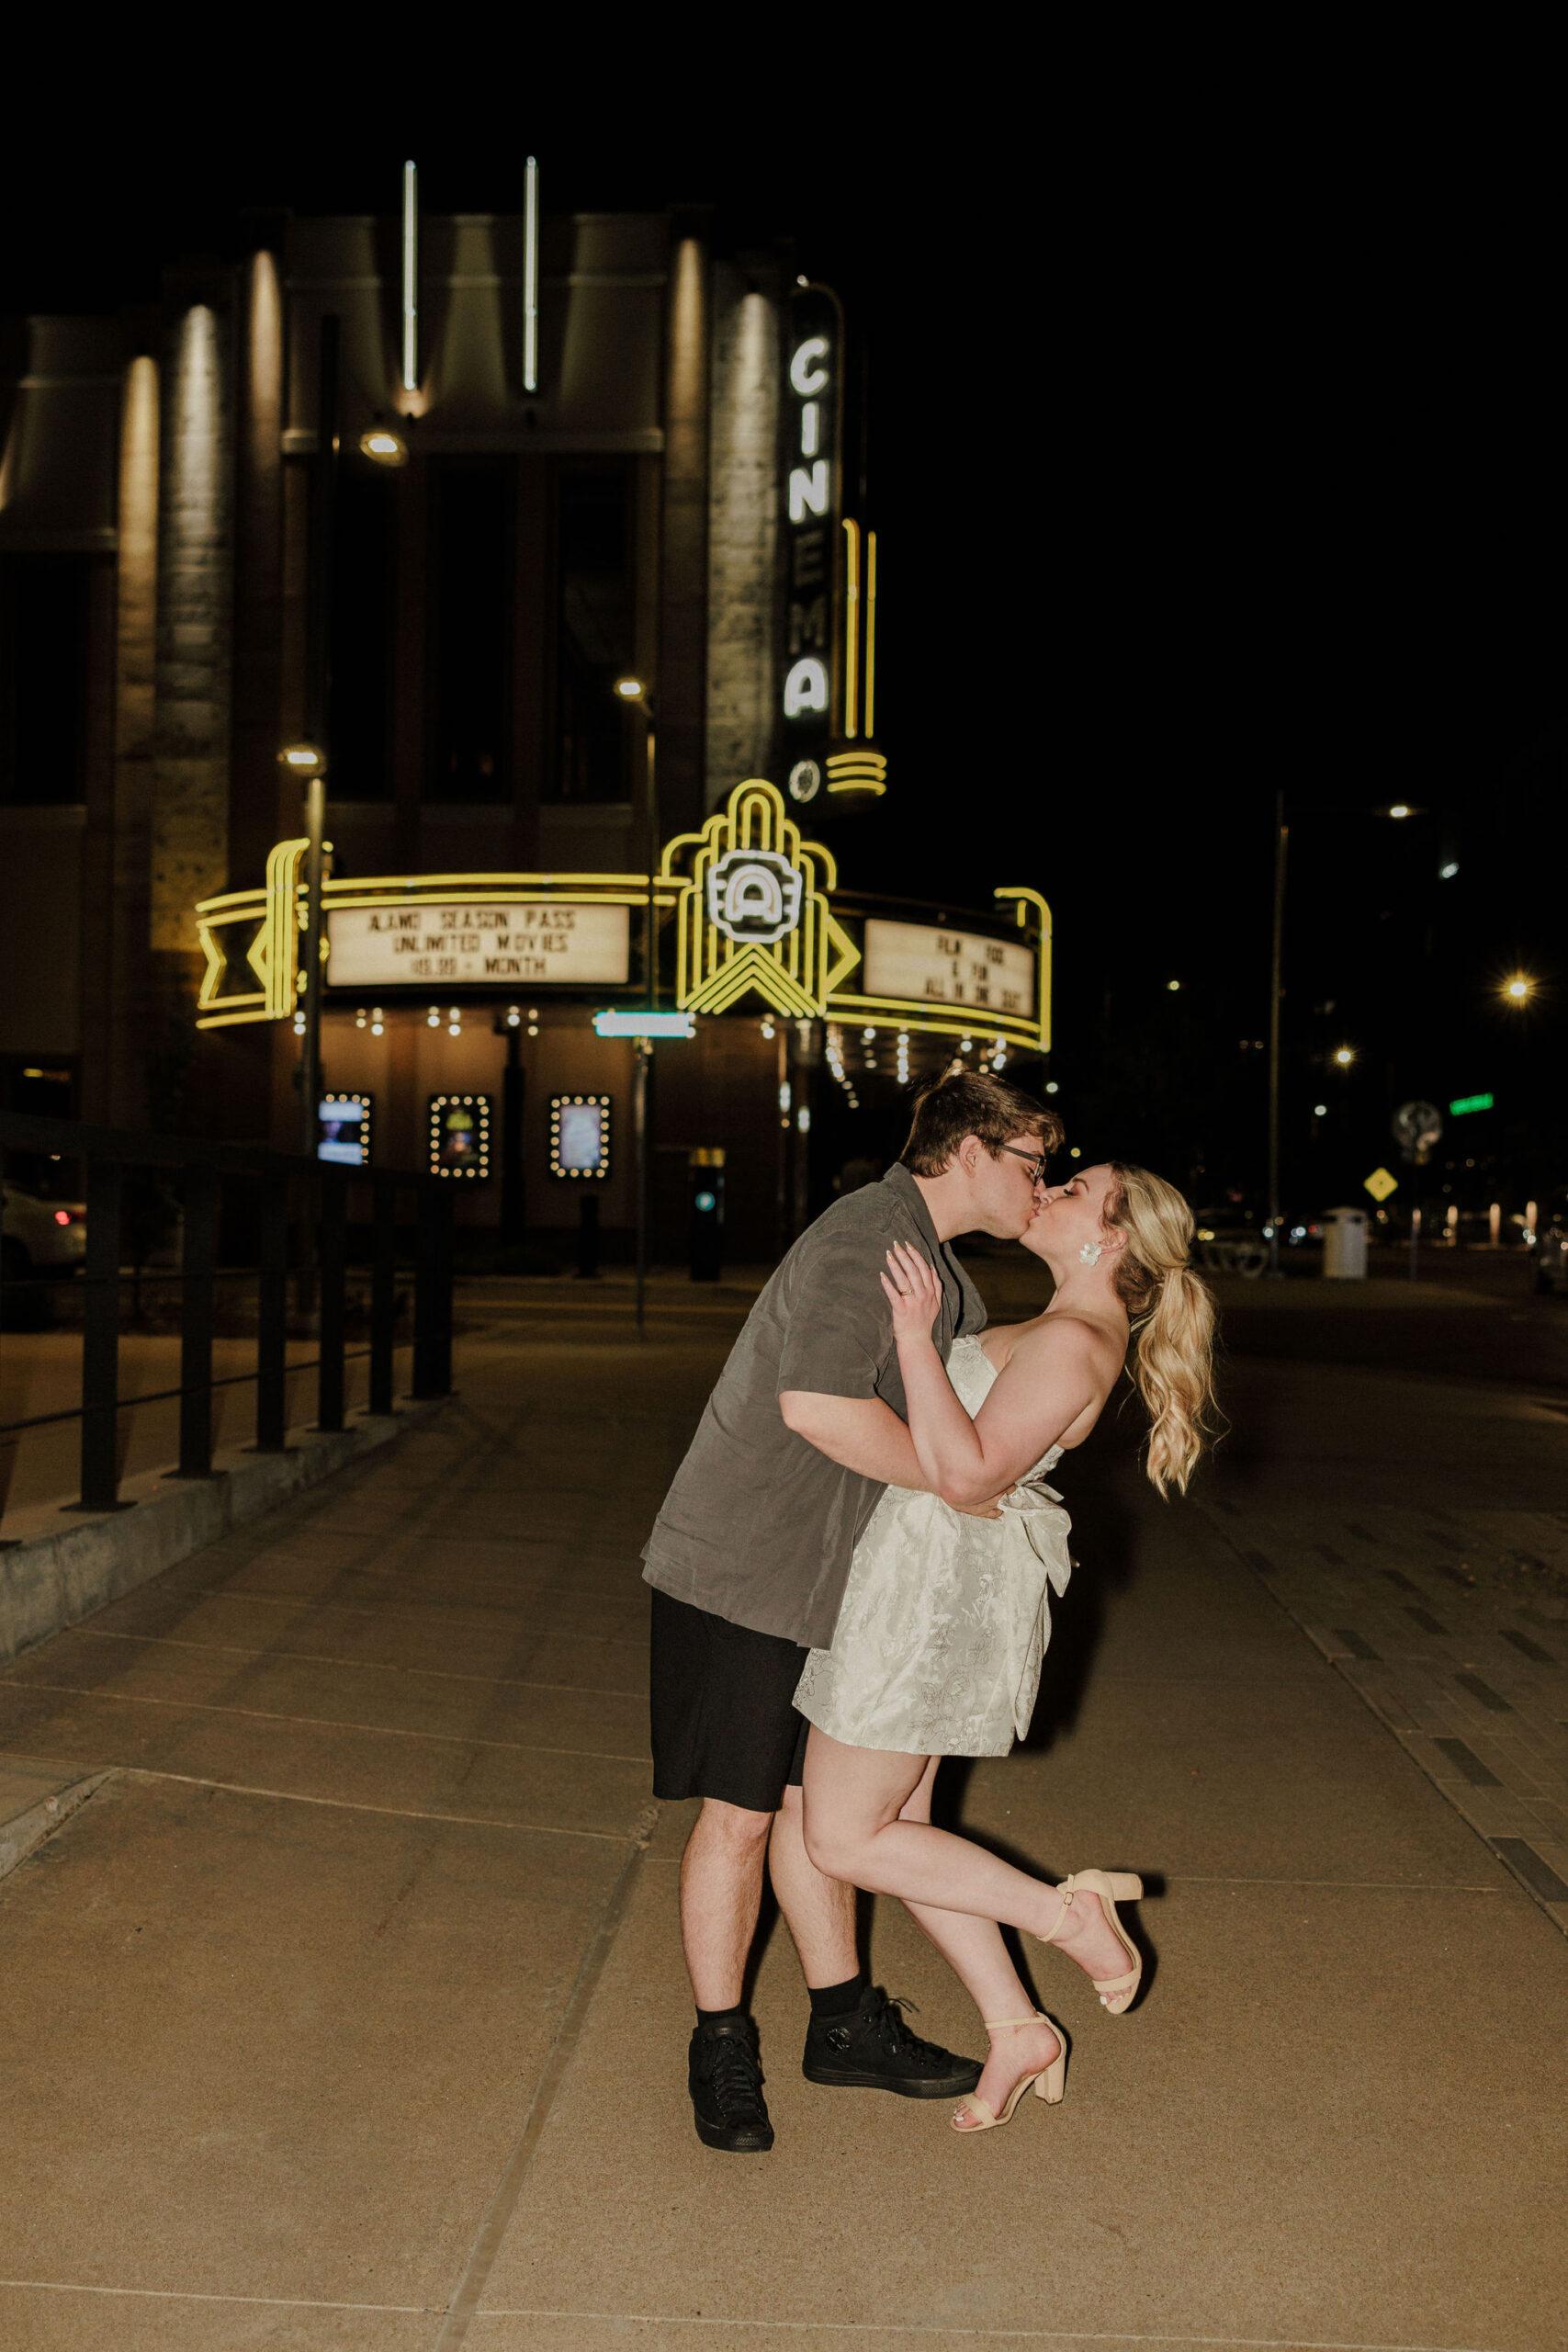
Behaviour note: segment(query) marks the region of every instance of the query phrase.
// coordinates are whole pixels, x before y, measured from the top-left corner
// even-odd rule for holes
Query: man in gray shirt
[[[653,1597],[651,1691],[656,1795],[705,1800],[682,1864],[682,1928],[699,2017],[690,2051],[690,2084],[698,2134],[712,2147],[758,2153],[773,2145],[751,2023],[740,2006],[745,1964],[758,1918],[764,1857],[802,1962],[813,2003],[804,2065],[808,2080],[941,2098],[972,2088],[981,2069],[911,2035],[885,1995],[862,1984],[855,1950],[853,1891],[818,1874],[803,1848],[799,1783],[806,1727],[792,1700],[809,1647],[830,1645],[855,1544],[886,1484],[921,1490],[881,1273],[896,1240],[920,1250],[943,1290],[937,1338],[944,1361],[956,1336],[983,1328],[986,1311],[948,1245],[953,1236],[977,1230],[1016,1238],[1039,1201],[1045,1155],[1061,1143],[1059,1122],[1031,1097],[996,1079],[965,1073],[942,1080],[921,1098],[903,1159],[886,1177],[839,1200],[796,1242],[759,1298],[714,1390],[643,1554]]]

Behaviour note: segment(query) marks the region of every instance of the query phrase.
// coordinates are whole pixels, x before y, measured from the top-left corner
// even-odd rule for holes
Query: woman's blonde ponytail
[[[1175,1189],[1147,1170],[1112,1162],[1118,1194],[1105,1210],[1105,1222],[1127,1236],[1114,1282],[1134,1325],[1135,1350],[1132,1374],[1152,1421],[1146,1456],[1147,1476],[1163,1495],[1170,1485],[1184,1493],[1202,1452],[1213,1402],[1212,1363],[1215,1317],[1212,1294],[1188,1262],[1194,1224],[1187,1204]]]

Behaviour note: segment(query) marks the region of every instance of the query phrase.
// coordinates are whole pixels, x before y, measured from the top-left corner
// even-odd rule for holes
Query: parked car
[[[1568,1295],[1568,1187],[1560,1187],[1543,1205],[1537,1223],[1537,1243],[1534,1269],[1535,1288],[1538,1292]]]
[[[1269,1248],[1255,1213],[1238,1204],[1218,1204],[1195,1211],[1195,1252],[1199,1265],[1210,1272],[1236,1272],[1252,1279],[1261,1275],[1269,1263]]]
[[[85,1252],[86,1233],[85,1204],[41,1198],[7,1181],[0,1188],[0,1274],[7,1281],[68,1276],[80,1270]]]
[[[1247,1205],[1222,1203],[1195,1211],[1195,1254],[1200,1267],[1213,1272],[1236,1272],[1247,1278],[1260,1277],[1269,1261],[1269,1228],[1266,1216]],[[1317,1219],[1282,1214],[1279,1237],[1282,1250],[1321,1249],[1325,1228]]]

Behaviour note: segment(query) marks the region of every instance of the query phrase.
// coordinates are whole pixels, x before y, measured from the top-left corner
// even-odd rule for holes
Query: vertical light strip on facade
[[[845,740],[855,740],[859,730],[860,537],[858,522],[845,518],[842,526],[846,536],[845,652]]]
[[[867,533],[866,555],[864,700],[864,722],[867,740],[874,736],[875,624],[876,579],[876,535],[874,530]]]
[[[532,156],[526,159],[524,233],[524,335],[523,369],[525,391],[532,394],[537,390],[538,182],[537,160]]]
[[[404,163],[403,173],[402,232],[402,390],[412,393],[419,385],[417,322],[418,276],[418,215],[417,166],[412,160]]]

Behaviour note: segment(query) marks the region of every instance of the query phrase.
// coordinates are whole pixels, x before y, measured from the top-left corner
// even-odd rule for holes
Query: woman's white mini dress
[[[795,1708],[833,1738],[849,1745],[916,1755],[1004,1756],[1030,1726],[1050,1632],[1050,1595],[1065,1593],[1071,1571],[1068,1516],[1044,1477],[1061,1456],[1055,1445],[1012,1489],[997,1521],[958,1514],[933,1495],[888,1487],[857,1545],[831,1648],[811,1650],[795,1692]],[[973,1419],[998,1376],[976,1335],[954,1341],[947,1369],[955,1393]]]

